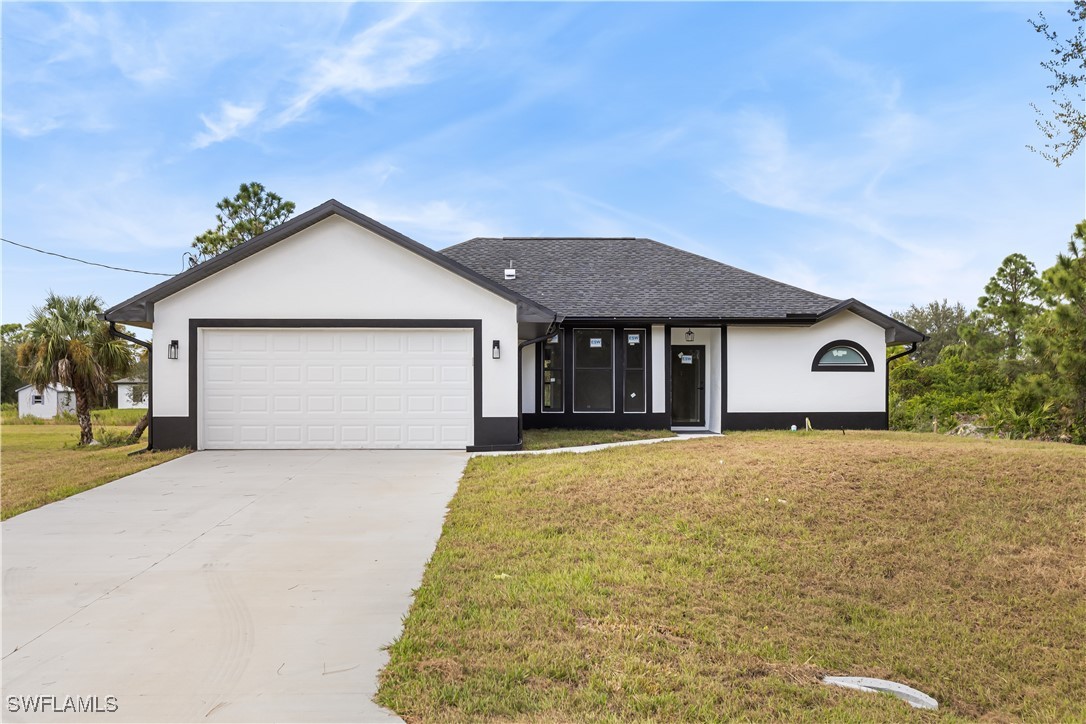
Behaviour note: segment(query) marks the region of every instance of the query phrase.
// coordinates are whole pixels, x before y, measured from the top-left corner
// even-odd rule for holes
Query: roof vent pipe
[[[514,267],[513,262],[511,259],[508,266],[504,271],[504,280],[516,280],[516,270]]]

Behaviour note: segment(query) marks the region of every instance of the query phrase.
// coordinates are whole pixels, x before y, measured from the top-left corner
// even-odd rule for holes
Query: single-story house
[[[107,310],[105,320],[153,329],[150,405],[154,448],[404,448],[517,449],[524,427],[664,428],[711,431],[798,426],[808,417],[815,427],[887,428],[887,346],[920,343],[925,335],[854,299],[839,300],[799,289],[644,238],[477,238],[437,252],[332,199],[301,215]]]
[[[48,384],[39,391],[32,385],[23,386],[17,390],[19,417],[32,416],[40,418],[51,419],[64,412],[75,414],[75,398],[74,391],[67,386],[55,384]]]
[[[148,405],[147,396],[147,381],[135,378],[126,378],[113,381],[117,394],[117,409],[146,409]]]

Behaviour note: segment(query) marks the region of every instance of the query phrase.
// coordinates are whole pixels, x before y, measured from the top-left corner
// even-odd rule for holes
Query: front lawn
[[[1086,719],[1086,557],[1086,449],[1066,445],[965,439],[902,433],[736,433],[678,444],[618,448],[587,454],[472,458],[450,509],[443,533],[382,679],[377,701],[411,720],[529,719],[543,721],[644,720],[826,720],[865,721],[956,719],[1079,721]],[[904,682],[937,698],[940,710],[921,714],[896,699],[827,687],[817,681],[824,674],[871,676]]]
[[[0,518],[5,519],[183,455],[186,451],[180,450],[155,452],[129,456],[129,453],[146,448],[146,438],[137,445],[108,448],[97,446],[78,448],[79,426],[70,424],[12,425],[5,423],[0,429]],[[130,433],[131,427],[105,428],[121,433]]]
[[[538,429],[534,430],[524,430],[524,450],[538,450],[571,447],[638,440],[666,438],[677,436],[670,430],[588,430],[566,429]]]

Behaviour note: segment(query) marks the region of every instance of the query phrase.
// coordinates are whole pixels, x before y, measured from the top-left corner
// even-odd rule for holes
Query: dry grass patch
[[[75,425],[50,424],[46,425],[4,425],[0,429],[0,513],[4,519],[78,493],[183,455],[185,450],[159,451],[137,455],[128,454],[145,448],[145,442],[129,446],[106,448],[98,447],[78,448],[79,428]],[[104,428],[127,434],[130,427]]]
[[[674,444],[613,449],[591,454],[478,458],[472,460],[451,507],[440,541],[383,677],[377,701],[414,720],[530,719],[547,721],[759,719],[877,721],[910,719],[1083,720],[1086,668],[1086,450],[1079,447],[887,433],[750,433]],[[898,680],[933,695],[942,703],[938,714],[916,712],[895,699],[835,689],[817,683],[822,674],[863,675]]]

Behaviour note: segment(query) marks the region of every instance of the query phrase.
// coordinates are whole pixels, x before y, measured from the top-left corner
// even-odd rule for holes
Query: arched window
[[[864,347],[851,340],[836,340],[825,345],[817,352],[812,363],[812,371],[873,371],[874,367],[871,356]]]

